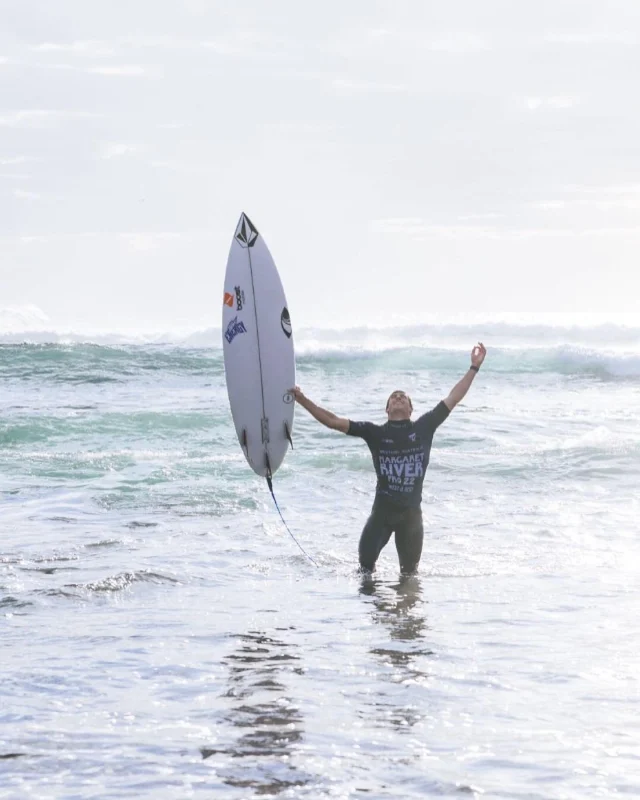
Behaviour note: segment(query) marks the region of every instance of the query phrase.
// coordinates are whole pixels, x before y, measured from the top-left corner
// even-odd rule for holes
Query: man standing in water
[[[388,422],[380,426],[370,422],[354,422],[319,407],[306,397],[298,386],[293,390],[296,400],[317,420],[328,428],[364,439],[370,449],[377,476],[377,486],[372,510],[363,530],[359,544],[359,561],[362,572],[373,572],[380,553],[394,534],[402,574],[413,574],[417,569],[421,556],[423,541],[423,528],[421,507],[423,479],[428,463],[434,433],[455,407],[466,395],[486,356],[486,348],[480,342],[472,351],[470,368],[445,399],[414,422],[410,419],[413,409],[410,397],[399,389],[390,394],[386,406]]]

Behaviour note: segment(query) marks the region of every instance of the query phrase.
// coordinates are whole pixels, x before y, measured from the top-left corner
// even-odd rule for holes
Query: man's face
[[[396,390],[389,396],[386,407],[386,410],[390,418],[397,419],[409,419],[412,412],[412,404],[408,395],[404,392],[400,390]]]

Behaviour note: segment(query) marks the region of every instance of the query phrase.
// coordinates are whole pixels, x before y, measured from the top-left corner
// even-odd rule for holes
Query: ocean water
[[[218,330],[132,339],[125,334],[86,335],[13,329],[0,336],[0,798],[300,798],[603,798],[640,796],[640,423],[640,322],[495,318],[471,324],[462,320],[375,328],[303,330],[296,334],[298,382],[313,400],[343,416],[383,422],[385,398],[394,387],[410,391],[417,412],[433,407],[466,371],[470,350],[479,338],[488,348],[487,360],[466,399],[437,432],[424,490],[425,543],[419,576],[401,581],[393,542],[384,551],[373,579],[357,575],[357,545],[376,483],[365,443],[325,429],[297,408],[293,449],[274,478],[275,493],[289,527],[318,566],[302,555],[280,521],[265,483],[250,471],[236,441],[227,402]]]

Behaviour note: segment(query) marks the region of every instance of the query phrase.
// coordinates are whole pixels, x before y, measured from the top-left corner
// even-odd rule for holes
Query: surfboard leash
[[[289,528],[283,516],[274,493],[272,480],[272,476],[267,455],[267,467],[268,471],[266,477],[268,487],[279,515],[287,531],[298,547],[311,563],[318,568],[320,567],[315,560],[308,554],[299,542]]]

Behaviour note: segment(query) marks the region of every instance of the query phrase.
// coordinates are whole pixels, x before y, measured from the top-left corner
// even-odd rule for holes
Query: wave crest
[[[307,328],[295,332],[296,362],[302,369],[316,366],[330,371],[348,368],[358,373],[378,369],[392,371],[425,369],[458,372],[465,364],[473,345],[481,339],[490,351],[484,370],[491,372],[549,372],[570,375],[583,375],[603,379],[634,379],[640,377],[640,325],[604,322],[592,326],[511,321],[497,319],[474,322],[455,321],[389,327]],[[128,376],[161,371],[184,374],[207,374],[217,379],[223,372],[220,328],[212,328],[199,331],[139,334],[117,333],[88,334],[48,331],[0,333],[0,346],[4,351],[4,374],[8,377],[48,379],[60,382],[108,382],[127,380]],[[86,361],[89,357],[92,369],[87,370]]]

